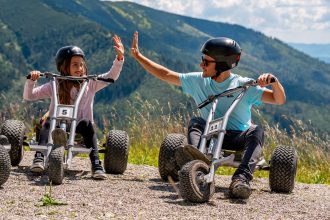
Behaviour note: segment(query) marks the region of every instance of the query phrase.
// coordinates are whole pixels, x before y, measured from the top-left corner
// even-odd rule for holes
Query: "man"
[[[218,94],[228,89],[240,86],[251,79],[240,76],[231,72],[231,69],[235,67],[240,60],[241,53],[241,49],[237,42],[231,39],[223,37],[211,39],[205,42],[201,49],[203,54],[200,66],[203,72],[198,72],[182,74],[171,70],[152,61],[140,53],[138,47],[138,32],[135,31],[131,51],[132,56],[150,73],[156,77],[173,85],[182,86],[183,92],[192,96],[197,104],[206,99],[210,95]],[[223,144],[223,149],[236,150],[244,150],[242,161],[232,177],[232,181],[229,188],[231,196],[235,198],[246,199],[251,195],[251,189],[249,183],[252,180],[255,167],[262,150],[264,132],[261,126],[251,124],[251,109],[253,105],[260,105],[262,102],[272,104],[284,104],[286,100],[285,91],[278,79],[272,73],[264,73],[259,76],[257,81],[259,86],[250,88],[229,118]],[[201,117],[196,117],[191,119],[188,126],[188,143],[197,147],[204,130],[206,121],[211,105],[208,105],[201,110]],[[220,99],[214,118],[222,117],[234,99],[229,97]],[[264,87],[270,85],[272,89],[271,90]],[[275,82],[271,83],[271,78],[275,78]]]

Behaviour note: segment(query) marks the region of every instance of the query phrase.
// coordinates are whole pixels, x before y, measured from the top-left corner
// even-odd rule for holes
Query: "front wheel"
[[[23,122],[16,120],[6,120],[3,124],[1,128],[1,134],[6,136],[8,139],[9,143],[11,146],[11,148],[9,152],[10,157],[12,166],[16,166],[19,164],[23,157],[24,153],[24,149],[23,144],[25,132],[25,126]]]
[[[123,174],[127,167],[128,159],[128,148],[129,138],[127,132],[119,130],[113,130],[109,132],[109,133],[106,140],[106,147],[104,157],[104,165],[106,173],[115,174]]]
[[[50,182],[55,185],[61,185],[64,177],[64,147],[62,146],[60,147],[58,147],[52,150],[49,156],[48,172],[49,182]]]
[[[184,165],[181,169],[179,173],[179,180],[180,182],[179,187],[182,198],[189,201],[198,203],[205,202],[209,201],[213,195],[215,191],[215,185],[214,181],[210,183],[207,183],[204,178],[209,172],[209,166],[205,162],[198,160],[193,160]]]
[[[175,155],[178,148],[183,147],[186,143],[187,145],[187,140],[185,136],[181,134],[174,133],[172,134],[168,134],[165,138],[161,145],[159,154],[158,163],[159,173],[161,177],[164,181],[168,181],[168,177],[170,176],[174,181],[177,181],[179,177],[178,176],[178,171],[180,170],[180,166],[177,164]]]
[[[297,169],[297,163],[298,159],[296,150],[292,147],[284,146],[277,146],[272,155],[270,163],[269,180],[270,187],[271,191],[285,193],[291,193],[294,188],[295,180]]]

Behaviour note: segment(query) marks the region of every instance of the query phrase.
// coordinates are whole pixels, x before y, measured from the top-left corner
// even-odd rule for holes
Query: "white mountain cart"
[[[238,167],[241,161],[242,152],[234,151],[227,151],[222,149],[228,118],[238,104],[242,99],[249,87],[258,85],[256,81],[252,80],[243,85],[232,89],[227,90],[219,94],[212,96],[198,105],[198,108],[202,108],[211,103],[212,105],[200,143],[198,148],[187,144],[187,140],[185,136],[181,134],[169,134],[164,140],[160,148],[159,161],[159,172],[162,179],[167,181],[169,176],[175,180],[179,180],[179,187],[181,196],[185,199],[191,202],[208,202],[215,192],[215,185],[214,176],[217,169],[222,166]],[[269,170],[269,183],[271,191],[286,193],[291,193],[294,187],[297,168],[297,154],[295,148],[287,146],[277,146],[273,152],[268,164],[263,157],[259,158],[256,169]],[[238,94],[227,111],[222,118],[214,119],[214,115],[218,101],[222,97],[227,97],[232,96]]]
[[[4,184],[8,179],[10,174],[11,166],[17,166],[23,158],[24,150],[23,144],[25,139],[25,126],[22,121],[16,120],[7,120],[1,125],[0,136],[0,186]]]
[[[92,149],[87,148],[82,144],[75,142],[78,110],[79,104],[88,84],[89,80],[100,80],[108,83],[112,83],[113,79],[106,79],[93,75],[81,77],[67,76],[63,76],[47,72],[40,75],[51,80],[52,92],[54,103],[54,110],[53,115],[50,116],[50,131],[47,145],[39,145],[33,141],[29,143],[29,148],[34,151],[38,151],[43,153],[45,166],[48,170],[49,181],[55,184],[62,184],[65,169],[69,169],[71,165],[73,157],[80,153],[89,154]],[[103,148],[99,149],[99,153],[104,153],[104,166],[106,173],[117,174],[123,174],[127,167],[128,157],[128,143],[129,139],[127,134],[125,131],[117,130],[112,130],[107,134],[106,141]],[[73,105],[64,105],[58,103],[56,79],[80,81],[82,84],[78,94]],[[63,147],[62,141],[52,139],[52,133],[57,129],[61,129],[65,131],[67,135],[67,142]]]

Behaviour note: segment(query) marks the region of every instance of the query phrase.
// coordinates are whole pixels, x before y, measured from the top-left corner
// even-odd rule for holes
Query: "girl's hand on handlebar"
[[[31,71],[30,74],[30,79],[34,81],[38,80],[40,77],[41,72],[39,71],[33,70],[35,71]]]
[[[262,87],[264,87],[277,82],[277,79],[273,74],[269,73],[265,73],[259,76],[257,81],[259,86]]]

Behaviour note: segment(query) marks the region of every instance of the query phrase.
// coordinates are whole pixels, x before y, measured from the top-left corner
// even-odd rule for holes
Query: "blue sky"
[[[269,36],[275,37],[285,42],[304,43],[330,43],[330,0],[128,0],[136,3],[168,12],[192,17],[241,25],[261,32]]]

